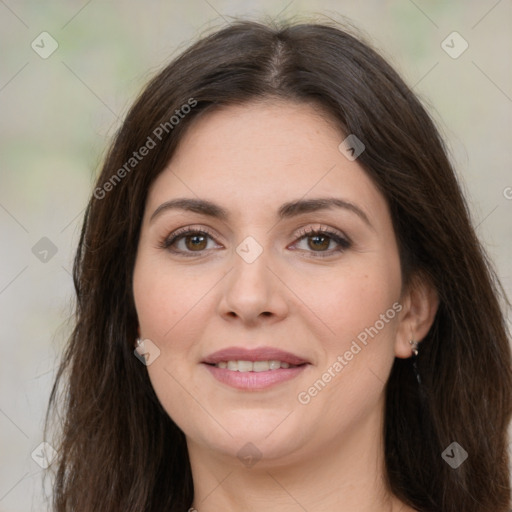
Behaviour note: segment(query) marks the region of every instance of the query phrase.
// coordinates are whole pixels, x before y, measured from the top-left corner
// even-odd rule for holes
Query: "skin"
[[[194,122],[166,169],[157,177],[148,194],[135,267],[133,288],[141,335],[156,345],[161,353],[147,368],[153,387],[165,410],[186,435],[195,487],[194,507],[200,512],[245,510],[250,511],[413,511],[389,493],[384,482],[382,427],[385,385],[395,357],[411,357],[410,339],[422,340],[432,323],[437,305],[435,291],[418,279],[413,289],[403,290],[398,248],[386,201],[357,161],[350,161],[337,149],[344,136],[315,105],[266,100],[212,111]],[[297,354],[311,363],[298,377],[263,391],[240,391],[219,383],[200,363],[208,354],[230,346],[258,347],[272,346]],[[402,307],[355,356],[306,404],[299,402],[297,394],[308,390],[351,346],[357,335],[377,322],[396,302]],[[286,201],[336,196],[352,203],[365,213],[371,226],[349,209],[332,208],[279,220],[276,211]],[[226,221],[183,210],[166,210],[149,220],[160,204],[179,197],[208,199],[229,210],[230,218]],[[175,253],[158,245],[174,231],[185,226],[211,231],[212,237],[193,242],[193,235],[175,242]],[[304,235],[303,229],[327,228],[349,238],[352,246],[336,253],[339,244]],[[235,250],[248,235],[255,239],[263,251],[255,261],[249,264]],[[249,468],[236,454],[250,442],[262,458]]]

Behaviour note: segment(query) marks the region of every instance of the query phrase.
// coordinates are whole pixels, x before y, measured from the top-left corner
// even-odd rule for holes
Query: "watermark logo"
[[[47,59],[56,51],[58,47],[58,43],[49,33],[44,31],[40,34],[32,41],[31,46],[34,51],[43,59]]]
[[[137,345],[134,351],[134,355],[146,366],[151,365],[160,355],[160,350],[155,343],[148,339],[138,340]]]
[[[153,130],[153,134],[160,142],[165,134],[169,134],[180,122],[197,104],[197,100],[193,98],[189,98],[188,103],[181,105],[180,109],[176,109],[173,115],[168,119],[170,120],[163,123]]]
[[[31,454],[31,458],[43,469],[47,469],[51,464],[57,455],[57,451],[47,442],[42,442],[35,448]]]
[[[468,42],[457,31],[453,31],[443,40],[441,44],[441,48],[453,59],[457,59],[466,51],[469,46]]]
[[[341,142],[338,147],[339,151],[350,161],[355,161],[364,151],[366,146],[355,134],[351,134]]]
[[[461,445],[454,441],[443,451],[441,455],[444,460],[454,469],[456,469],[463,464],[466,459],[468,458],[468,454]]]
[[[58,251],[57,247],[50,239],[46,237],[42,237],[32,248],[32,252],[42,263],[46,263],[50,261],[55,255]]]
[[[503,194],[506,200],[512,200],[512,186],[508,186],[503,190]]]
[[[170,117],[169,121],[164,122],[154,129],[151,135],[148,136],[144,144],[137,150],[133,152],[131,156],[127,160],[108,180],[104,182],[102,186],[95,188],[93,195],[96,199],[100,200],[104,198],[108,192],[112,191],[132,170],[136,168],[139,164],[157,145],[164,138],[164,134],[169,134],[174,128],[197,104],[197,100],[190,98],[186,104],[181,105],[180,109],[176,109],[174,114]]]
[[[252,236],[248,236],[237,246],[236,251],[247,263],[252,263],[260,256],[263,251],[262,247]]]
[[[237,456],[242,463],[248,468],[252,468],[262,457],[261,451],[252,443],[248,442],[238,451]]]
[[[380,315],[377,321],[373,325],[362,330],[352,342],[350,348],[345,351],[343,355],[338,355],[337,358],[317,380],[307,389],[298,393],[297,398],[300,404],[305,405],[309,404],[313,398],[317,396],[349,363],[368,343],[368,338],[373,339],[402,309],[402,305],[396,301],[386,312]]]

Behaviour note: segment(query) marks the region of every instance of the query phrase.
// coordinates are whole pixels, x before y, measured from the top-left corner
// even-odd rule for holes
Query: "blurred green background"
[[[2,330],[0,370],[0,512],[46,510],[36,449],[42,441],[42,422],[58,356],[66,338],[73,291],[70,273],[83,213],[108,142],[140,89],[152,75],[188,44],[234,17],[262,20],[272,17],[349,22],[360,28],[414,89],[437,122],[468,197],[475,226],[490,255],[510,297],[512,289],[512,153],[510,141],[512,111],[511,2],[506,0],[458,1],[383,0],[351,1],[239,1],[220,0],[158,1],[0,1],[0,310]]]

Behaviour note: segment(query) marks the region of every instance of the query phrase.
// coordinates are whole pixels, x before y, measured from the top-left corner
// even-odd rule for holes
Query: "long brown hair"
[[[387,385],[384,433],[386,476],[391,493],[421,512],[506,512],[511,504],[506,432],[512,415],[512,359],[504,316],[499,304],[502,289],[471,224],[468,208],[435,126],[422,105],[398,75],[370,46],[349,32],[327,24],[283,24],[277,26],[239,20],[193,44],[153,78],[132,107],[112,143],[86,211],[73,271],[76,294],[76,318],[49,401],[47,431],[53,409],[62,409],[58,442],[53,500],[56,511],[184,512],[193,501],[193,483],[184,435],[159,404],[145,368],[133,354],[137,323],[132,291],[132,275],[148,187],[168,163],[188,126],[205,110],[271,96],[297,102],[316,102],[339,124],[341,134],[355,134],[367,147],[357,160],[388,201],[398,242],[404,283],[411,283],[418,274],[431,281],[441,301],[432,327],[422,343],[417,363],[422,385],[418,385],[409,359],[395,359]],[[469,456],[457,469],[450,466],[441,454],[455,441]],[[131,160],[142,146],[149,147],[144,157]]]

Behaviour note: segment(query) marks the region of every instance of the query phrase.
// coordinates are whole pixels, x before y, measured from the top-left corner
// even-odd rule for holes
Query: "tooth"
[[[255,361],[253,364],[253,371],[256,372],[268,371],[270,368],[270,366],[269,361]]]
[[[282,362],[278,360],[274,360],[256,361],[254,362],[242,360],[233,360],[229,361],[221,361],[216,364],[216,367],[231,370],[231,371],[250,372],[261,372],[271,370],[276,370],[280,368],[286,369],[296,367],[296,365],[292,365],[286,362]]]
[[[227,367],[229,370],[236,371],[238,370],[238,362],[236,361],[228,361],[227,363]]]
[[[253,362],[249,361],[238,360],[238,371],[241,372],[248,372],[253,371]]]

